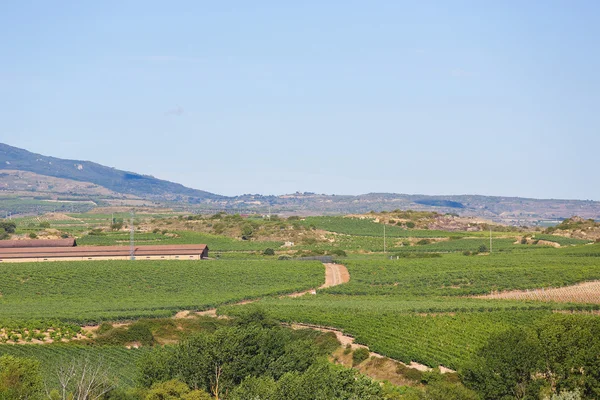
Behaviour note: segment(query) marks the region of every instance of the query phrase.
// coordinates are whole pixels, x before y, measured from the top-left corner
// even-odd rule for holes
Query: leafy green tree
[[[532,334],[524,330],[515,328],[493,335],[484,347],[480,349],[471,364],[462,371],[462,377],[465,384],[480,393],[484,399],[496,400],[501,399],[511,399],[536,398],[532,393],[538,394],[539,388],[534,381],[535,374],[539,369],[542,359],[542,353],[538,342]]]
[[[382,398],[382,387],[363,375],[358,374],[355,370],[332,364],[326,361],[322,361],[313,365],[305,373],[291,372],[284,375],[278,382],[278,387],[275,399],[315,400],[348,400],[352,399],[377,400]]]
[[[2,230],[8,234],[14,233],[16,229],[16,223],[11,221],[3,221],[1,222],[0,223],[0,230]]]
[[[176,379],[154,384],[145,398],[145,400],[210,400],[211,396],[207,392],[200,390],[192,390],[184,383]]]
[[[551,387],[555,388],[556,392],[581,390],[581,395],[585,398],[600,398],[600,343],[598,339],[600,335],[600,321],[596,316],[556,314],[540,322],[535,329],[542,350],[543,360],[543,371]]]
[[[254,233],[254,229],[252,225],[250,223],[246,223],[241,227],[241,231],[242,239],[247,240],[251,239]]]
[[[40,372],[39,361],[27,358],[19,358],[9,355],[5,355],[0,358],[0,399],[5,400],[32,400],[41,399],[43,394],[43,384]]]
[[[230,400],[245,400],[250,399],[271,400],[275,400],[278,386],[276,382],[272,377],[268,376],[254,377],[250,376],[243,380],[240,385],[239,385],[233,389],[228,398]]]

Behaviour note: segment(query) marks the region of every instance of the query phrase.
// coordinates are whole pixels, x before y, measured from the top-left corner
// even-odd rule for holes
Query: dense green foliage
[[[481,393],[484,399],[503,399],[516,398],[537,399],[544,395],[578,391],[582,397],[588,399],[597,399],[600,395],[600,372],[598,356],[600,352],[600,321],[596,316],[558,314],[550,316],[528,325],[502,332],[493,333],[488,342],[479,350],[462,373],[466,383]]]
[[[317,287],[323,283],[323,266],[318,262],[238,261],[230,260],[202,261],[105,261],[30,263],[5,264],[0,270],[0,285],[2,292],[0,303],[1,322],[38,320],[51,318],[80,323],[104,320],[129,319],[152,316],[168,316],[179,310],[185,309],[200,310],[224,303],[280,293],[287,293]]]
[[[382,389],[367,378],[358,378],[354,371],[331,365],[323,358],[339,344],[334,336],[309,330],[294,331],[280,327],[256,310],[242,315],[239,322],[231,326],[222,328],[213,333],[205,333],[194,336],[173,347],[158,348],[145,355],[140,364],[140,383],[146,387],[177,379],[190,386],[222,397],[231,392],[231,399],[249,399],[259,395],[267,399],[348,399],[352,398],[371,399],[382,399]]]

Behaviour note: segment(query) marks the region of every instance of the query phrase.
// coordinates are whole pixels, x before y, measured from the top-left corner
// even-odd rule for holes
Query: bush
[[[16,223],[12,222],[4,221],[2,222],[0,222],[0,230],[4,230],[7,233],[14,233],[16,229]]]
[[[32,234],[31,232],[28,236],[30,237],[28,238],[35,239],[38,237],[37,234],[32,232]]]
[[[39,225],[40,228],[45,229],[50,228],[50,226],[51,226],[49,222],[45,221],[43,223],[42,221]]]
[[[420,371],[416,369],[408,367],[402,364],[398,364],[396,369],[396,373],[403,376],[404,378],[417,382],[421,382],[421,381],[423,377],[423,373]]]
[[[480,253],[484,253],[488,252],[488,250],[487,246],[483,245],[481,245],[480,247],[479,245],[478,252]]]
[[[352,358],[353,362],[352,365],[355,366],[368,359],[370,355],[369,349],[365,348],[357,348],[353,353]]]
[[[275,255],[275,253],[273,249],[272,248],[268,248],[264,250],[263,255],[266,255],[271,256]]]
[[[347,254],[344,250],[338,249],[336,249],[329,252],[332,255],[342,257],[346,257],[347,255]]]
[[[103,322],[97,329],[96,332],[99,335],[101,335],[113,329],[113,325],[107,322]]]
[[[287,255],[282,255],[278,257],[278,260],[291,260],[292,258],[291,256]]]
[[[351,353],[352,352],[352,348],[350,344],[347,344],[343,352],[344,355],[347,355]]]
[[[409,221],[405,223],[406,227],[411,229],[415,227],[415,223],[411,221]]]
[[[471,251],[466,250],[461,253],[465,256],[470,256],[472,255]]]
[[[415,243],[418,245],[426,245],[431,243],[432,242],[428,239],[422,239]]]

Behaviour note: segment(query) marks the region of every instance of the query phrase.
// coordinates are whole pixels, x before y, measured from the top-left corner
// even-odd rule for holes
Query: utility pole
[[[383,225],[384,242],[384,254],[386,254],[386,226],[385,221]]]
[[[135,216],[134,210],[131,211],[130,226],[130,258],[131,260],[135,260],[135,255],[134,236],[134,229],[135,231],[134,224],[134,214]]]

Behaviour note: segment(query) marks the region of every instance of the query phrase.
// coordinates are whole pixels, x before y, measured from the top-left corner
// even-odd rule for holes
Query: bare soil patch
[[[576,285],[554,288],[547,288],[528,290],[497,292],[486,295],[472,297],[487,299],[505,299],[528,300],[532,300],[550,302],[564,302],[600,304],[600,281],[593,281],[589,282],[584,282]]]

